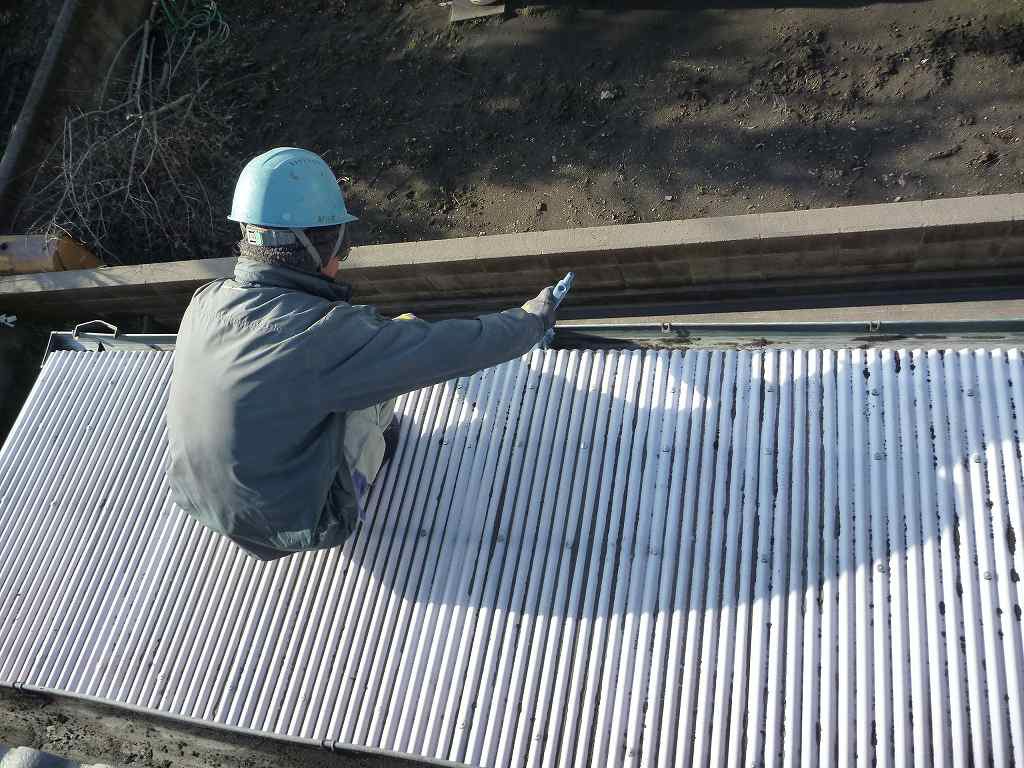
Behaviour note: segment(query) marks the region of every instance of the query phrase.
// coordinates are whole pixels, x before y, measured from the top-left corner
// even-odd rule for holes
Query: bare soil
[[[253,736],[238,735],[184,725],[162,719],[135,715],[108,707],[16,691],[0,687],[0,744],[31,747],[85,763],[102,763],[135,768],[298,768],[411,768],[423,764],[418,761],[368,755],[362,753],[334,754],[319,748],[287,744]]]
[[[231,97],[240,107],[229,144],[237,165],[224,175],[219,192],[226,209],[234,176],[244,159],[275,144],[303,145],[324,154],[345,182],[364,227],[357,239],[376,243],[1024,190],[1024,2],[1020,0],[929,0],[897,3],[793,2],[778,10],[763,2],[630,3],[631,11],[590,3],[524,8],[511,20],[496,18],[449,27],[446,9],[429,0],[222,0],[221,8],[231,27],[226,77],[241,77]]]
[[[229,255],[238,230],[226,220],[235,178],[247,159],[275,145],[302,145],[322,154],[342,179],[360,223],[354,240],[377,243],[1019,191],[1024,187],[1024,0],[922,0],[879,2],[794,0],[780,9],[763,0],[633,0],[627,9],[596,0],[521,7],[512,18],[497,17],[450,26],[447,7],[430,0],[218,0],[218,11],[231,30],[225,42],[205,46],[196,70],[205,118],[182,150],[161,127],[162,157],[182,158],[197,185],[182,192],[175,175],[159,179],[168,163],[145,163],[147,201],[136,220],[131,211],[108,210],[99,229],[121,226],[126,231],[109,233],[113,248],[97,248],[114,264]],[[20,227],[34,228],[50,209],[45,201],[22,212]],[[64,228],[87,240],[96,227],[62,219]],[[102,183],[83,197],[117,203]],[[129,138],[123,156],[154,157]],[[159,227],[148,226],[155,206],[162,213]]]

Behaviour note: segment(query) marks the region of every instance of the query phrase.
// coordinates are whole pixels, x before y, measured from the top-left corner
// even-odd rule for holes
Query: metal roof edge
[[[177,339],[177,334],[123,334],[116,331],[109,333],[82,333],[74,331],[54,331],[50,333],[43,360],[44,365],[51,352],[60,350],[71,351],[103,351],[107,350],[130,351],[148,350],[153,351],[173,351]]]
[[[674,323],[670,317],[659,323],[582,323],[560,324],[556,329],[555,345],[568,347],[620,345],[630,342],[645,347],[757,348],[817,346],[902,346],[919,341],[935,346],[937,342],[956,344],[966,343],[987,345],[1020,344],[1024,341],[1024,319],[907,321],[835,322]]]
[[[643,347],[762,348],[785,346],[905,346],[909,343],[926,342],[933,346],[938,342],[953,344],[1024,345],[1024,319],[904,321],[834,322],[676,323],[670,315],[660,322],[630,323],[602,322],[571,322],[558,324],[553,346],[570,348],[635,345]],[[44,364],[50,353],[59,350],[82,351],[174,351],[177,334],[122,334],[115,328],[111,333],[70,331],[51,332],[43,360]]]

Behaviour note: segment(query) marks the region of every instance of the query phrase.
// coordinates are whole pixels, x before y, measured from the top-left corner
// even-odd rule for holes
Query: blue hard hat
[[[342,224],[357,220],[347,209],[341,190],[329,166],[320,156],[308,150],[281,146],[251,159],[243,169],[236,183],[229,220],[271,228],[302,229]]]

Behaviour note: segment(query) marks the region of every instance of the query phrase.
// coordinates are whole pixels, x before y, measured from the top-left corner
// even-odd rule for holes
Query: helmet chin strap
[[[332,259],[336,257],[341,248],[345,233],[346,225],[342,224],[339,228],[338,235],[329,258],[324,262],[319,252],[303,229],[293,229],[289,230],[304,247],[312,259],[314,268],[318,271]]]
[[[343,243],[346,230],[347,224],[342,224],[339,228],[338,234],[331,256],[332,260],[339,253]]]
[[[319,271],[323,265],[320,253],[313,244],[304,230],[300,229],[290,229],[292,233],[296,238],[304,247],[312,259],[312,264],[315,270]]]

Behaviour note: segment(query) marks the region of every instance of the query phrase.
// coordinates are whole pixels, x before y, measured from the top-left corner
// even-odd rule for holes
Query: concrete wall
[[[578,271],[573,303],[601,305],[650,301],[685,301],[708,297],[753,296],[776,291],[859,290],[889,286],[925,287],[946,284],[1024,282],[1024,195],[994,196],[725,217],[465,239],[359,249],[347,269],[361,301],[399,306],[409,303],[419,308],[476,305],[493,296],[500,303],[516,296],[527,296],[571,270]]]
[[[1024,289],[1024,194],[1016,194],[554,231],[354,248],[340,276],[353,284],[356,301],[376,304],[387,312],[412,311],[424,315],[485,310],[520,303],[573,269],[578,277],[568,305],[584,313],[591,307],[597,317],[615,307],[730,300],[737,301],[812,294],[854,295],[885,289],[955,291],[970,286]],[[111,317],[146,314],[168,318],[172,324],[200,283],[232,274],[234,259],[221,259],[0,278],[0,310],[38,317]]]

